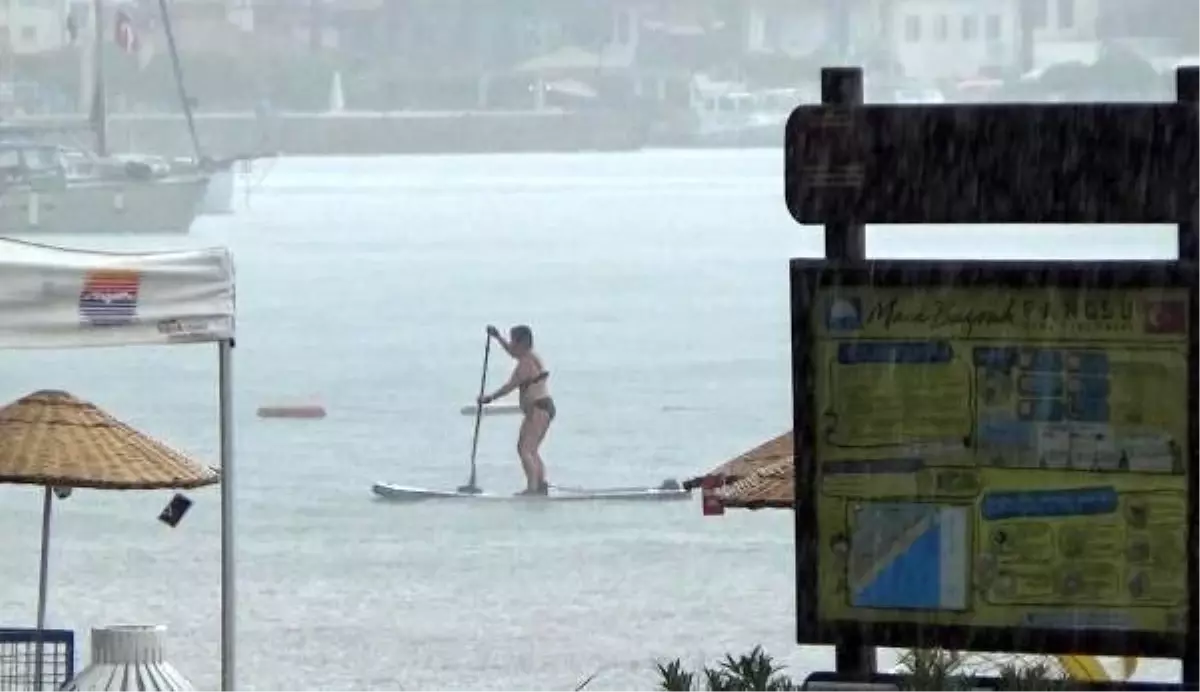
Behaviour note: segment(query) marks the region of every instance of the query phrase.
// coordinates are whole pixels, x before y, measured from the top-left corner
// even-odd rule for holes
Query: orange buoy
[[[264,418],[320,419],[326,417],[326,411],[323,406],[315,405],[281,405],[279,406],[264,406],[257,409],[257,417]]]

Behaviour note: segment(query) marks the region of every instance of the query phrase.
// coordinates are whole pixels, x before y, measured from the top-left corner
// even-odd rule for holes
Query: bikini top
[[[545,381],[549,376],[550,372],[548,370],[544,370],[532,377],[527,379],[519,384],[519,391],[523,395],[529,386]]]

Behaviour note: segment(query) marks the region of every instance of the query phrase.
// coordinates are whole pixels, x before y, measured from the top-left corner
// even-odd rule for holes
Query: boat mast
[[[96,151],[101,157],[108,156],[107,108],[105,82],[104,59],[104,39],[105,33],[102,0],[93,0],[94,26],[94,53],[93,60],[94,82],[94,91],[92,111],[92,125],[95,131],[97,142]]]
[[[181,63],[172,26],[170,11],[167,5],[167,0],[159,0],[160,13],[168,43],[175,83],[197,163],[201,163],[204,159],[196,128],[192,105],[185,86]]]

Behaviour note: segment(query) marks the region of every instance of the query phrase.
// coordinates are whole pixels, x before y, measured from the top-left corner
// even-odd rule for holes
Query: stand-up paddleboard
[[[521,495],[481,492],[477,493],[451,490],[437,490],[383,483],[375,483],[372,489],[375,495],[387,501],[408,503],[435,500],[468,500],[540,502],[587,501],[660,501],[683,500],[691,497],[690,491],[683,489],[676,481],[667,481],[657,487],[602,488],[596,489],[551,487],[548,496]]]

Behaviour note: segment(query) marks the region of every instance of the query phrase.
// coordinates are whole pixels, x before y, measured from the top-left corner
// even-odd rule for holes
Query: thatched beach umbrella
[[[702,476],[688,480],[683,484],[685,488],[707,487],[713,502],[721,507],[754,509],[765,508],[791,508],[794,503],[794,469],[793,436],[791,431],[787,431],[724,463]],[[710,513],[720,513],[714,508],[709,508]]]
[[[218,483],[219,475],[216,470],[201,465],[112,417],[91,404],[60,391],[38,391],[0,409],[0,482],[44,486],[37,625],[38,632],[45,629],[45,619],[51,510],[54,490],[76,488],[123,489],[188,489]],[[40,649],[35,660],[35,678],[40,687],[42,658]]]
[[[794,488],[795,466],[793,458],[767,464],[748,475],[721,488],[721,502],[726,507],[752,509],[792,509],[794,505]]]

